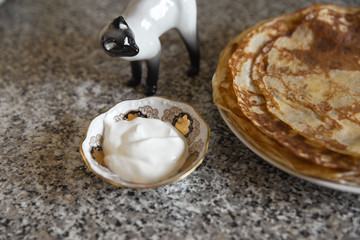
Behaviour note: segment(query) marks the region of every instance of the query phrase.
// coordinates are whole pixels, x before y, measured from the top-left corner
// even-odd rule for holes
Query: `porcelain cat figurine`
[[[177,29],[183,40],[190,56],[190,66],[187,73],[190,76],[197,75],[199,71],[200,53],[197,33],[196,20],[196,0],[132,0],[123,14],[115,19],[100,32],[100,43],[105,51],[112,57],[118,57],[131,62],[132,77],[128,84],[130,86],[137,86],[141,81],[141,76],[142,72],[141,65],[141,61],[145,59],[147,67],[146,90],[146,95],[152,95],[156,93],[159,70],[161,51],[161,44],[159,38],[165,32],[173,28]]]

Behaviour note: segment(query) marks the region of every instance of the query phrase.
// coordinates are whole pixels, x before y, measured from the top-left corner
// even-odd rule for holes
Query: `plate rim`
[[[229,121],[227,115],[226,111],[218,107],[220,114],[224,121],[230,129],[241,142],[257,155],[264,160],[275,167],[291,175],[299,178],[322,187],[326,187],[331,189],[340,191],[345,192],[360,194],[360,187],[352,186],[334,182],[305,175],[299,173],[280,164],[267,155],[265,152],[255,146],[244,137],[244,133],[240,131]]]

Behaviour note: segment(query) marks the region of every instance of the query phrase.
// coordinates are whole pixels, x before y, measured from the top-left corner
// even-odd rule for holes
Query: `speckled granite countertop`
[[[310,3],[323,1],[291,0],[268,1],[198,0],[198,22],[202,56],[200,76],[189,78],[185,74],[188,58],[184,46],[175,31],[171,31],[162,36],[163,48],[158,95],[164,96],[187,102],[196,107],[210,125],[211,137],[208,153],[202,165],[188,177],[171,185],[151,190],[131,190],[118,188],[100,179],[88,170],[79,152],[79,147],[91,119],[121,100],[144,97],[142,87],[130,88],[125,85],[130,73],[129,64],[107,56],[98,45],[98,35],[101,28],[120,13],[129,1],[105,0],[101,1],[37,0],[30,1],[8,0],[0,8],[0,206],[0,239],[350,239],[360,239],[360,196],[317,186],[287,174],[270,165],[252,152],[238,140],[225,124],[212,100],[211,79],[216,67],[219,54],[227,42],[243,30],[263,19],[293,11]],[[355,0],[327,2],[349,5],[359,3]]]

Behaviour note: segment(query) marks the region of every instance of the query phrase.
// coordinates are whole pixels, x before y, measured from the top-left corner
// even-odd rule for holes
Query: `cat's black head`
[[[111,56],[116,57],[129,57],[137,55],[139,51],[139,49],[135,41],[133,32],[132,31],[122,16],[117,18],[102,31],[100,35],[100,43],[105,51]]]

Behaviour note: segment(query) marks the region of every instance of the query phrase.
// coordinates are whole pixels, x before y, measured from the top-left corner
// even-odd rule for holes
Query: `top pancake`
[[[268,110],[278,118],[289,125],[296,131],[307,138],[335,151],[355,156],[360,156],[360,19],[359,8],[352,8],[323,6],[315,8],[311,13],[305,15],[300,24],[292,31],[287,34],[274,38],[265,45],[257,56],[252,67],[251,79],[264,95]]]
[[[297,156],[311,161],[317,164],[328,167],[342,169],[359,169],[359,159],[352,157],[343,155],[329,150],[325,147],[315,142],[304,137],[284,122],[269,112],[267,108],[267,102],[263,94],[253,80],[253,76],[251,71],[259,54],[266,48],[268,43],[282,36],[287,36],[296,30],[306,16],[317,10],[329,7],[326,5],[315,5],[301,10],[294,13],[277,17],[260,23],[244,32],[235,39],[236,45],[236,49],[230,58],[229,64],[233,77],[234,90],[238,101],[238,106],[244,115],[252,121],[254,125],[264,133],[288,149]]]

